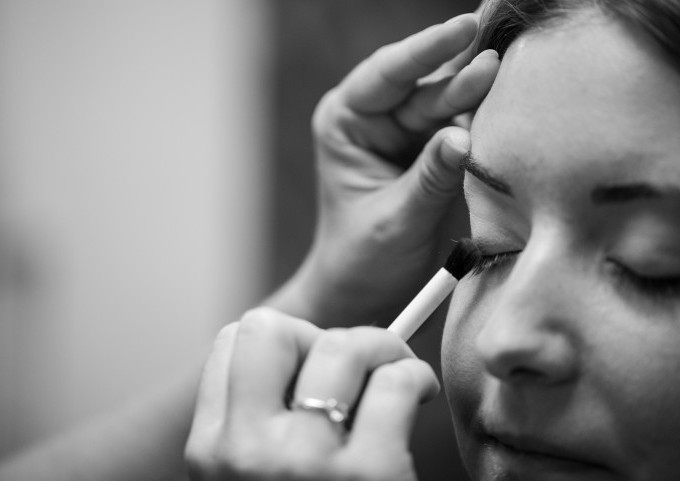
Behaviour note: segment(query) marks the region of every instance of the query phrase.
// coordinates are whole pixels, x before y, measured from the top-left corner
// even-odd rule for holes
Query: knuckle
[[[276,457],[268,447],[267,443],[263,443],[261,439],[255,440],[251,440],[242,438],[237,440],[225,438],[220,442],[216,453],[213,458],[213,463],[218,465],[220,473],[234,476],[238,479],[268,479],[266,475],[271,472],[278,462]]]
[[[243,315],[242,320],[265,319],[271,319],[280,317],[282,314],[278,311],[270,307],[264,306],[259,306],[250,309],[246,311]]]
[[[328,128],[330,113],[332,110],[331,106],[333,101],[331,97],[335,94],[332,90],[324,94],[313,113],[311,121],[312,133],[316,136],[322,136]]]
[[[341,103],[339,98],[340,94],[337,86],[324,94],[319,102],[317,107],[314,111],[311,121],[312,131],[316,137],[324,137],[330,133],[334,126],[334,121],[342,110],[340,106]]]
[[[377,369],[375,371],[372,377],[373,379],[374,385],[382,389],[395,390],[401,391],[410,390],[415,382],[410,373],[401,367],[393,363],[381,366]]]
[[[413,363],[401,362],[397,362],[383,365],[376,369],[372,377],[375,386],[381,389],[393,391],[406,392],[412,392],[418,389],[422,383],[421,380],[422,372],[419,372],[421,368],[412,368],[415,362],[423,362],[414,360]]]
[[[214,346],[215,350],[220,350],[220,349],[229,345],[233,336],[235,336],[238,331],[239,327],[239,323],[235,322],[222,327],[215,338],[214,342]]]
[[[338,87],[324,95],[312,117],[311,128],[316,144],[317,148],[326,149],[330,149],[331,152],[338,153],[342,151],[343,146],[347,143],[347,139],[353,136],[353,132],[356,128],[357,120],[357,114],[346,104]]]
[[[412,352],[405,342],[386,329],[372,326],[358,326],[348,330],[353,345],[361,346],[364,350],[372,352],[388,352],[396,358],[410,357]]]
[[[339,328],[333,328],[322,333],[319,337],[315,345],[316,351],[324,355],[335,356],[340,354],[352,352],[354,347],[350,330]]]
[[[382,347],[403,344],[394,335],[381,328],[370,326],[359,326],[350,328],[331,328],[326,330],[319,339],[320,344],[319,347],[322,351],[334,354],[346,352],[352,355],[354,355],[364,352],[372,352]]]
[[[187,442],[184,451],[184,458],[186,467],[191,480],[214,479],[225,475],[229,470],[229,465],[228,458],[221,449],[221,443],[218,439],[213,437],[207,438],[204,436],[196,436],[192,434]]]
[[[261,333],[265,330],[270,330],[276,328],[280,323],[283,317],[279,312],[267,307],[257,307],[246,312],[242,317],[239,324],[239,335],[249,335]]]
[[[405,343],[392,334],[383,329],[367,326],[362,326],[351,328],[337,328],[326,331],[318,338],[314,348],[315,355],[332,360],[334,364],[341,364],[353,372],[365,372],[369,370],[373,370],[375,366],[397,359],[407,358],[412,354]]]
[[[203,448],[205,447],[193,437],[190,437],[184,449],[184,459],[186,464],[190,470],[198,472],[199,471],[210,463],[210,456],[208,456],[209,451]]]
[[[394,43],[390,44],[383,45],[378,48],[370,55],[369,60],[378,63],[382,62],[385,57],[389,57],[399,43]]]
[[[379,47],[370,55],[366,61],[371,63],[378,73],[381,73],[381,67],[386,64],[390,63],[390,60],[396,56],[405,55],[411,55],[410,46],[408,38],[400,40],[394,42],[385,44]]]

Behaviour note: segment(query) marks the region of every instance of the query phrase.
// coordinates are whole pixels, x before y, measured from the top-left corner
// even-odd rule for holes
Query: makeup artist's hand
[[[475,110],[489,90],[498,70],[499,60],[494,51],[483,52],[470,62],[469,47],[477,32],[477,15],[467,13],[444,24],[434,26],[394,44],[383,47],[353,70],[342,83],[328,93],[318,105],[313,120],[317,157],[319,201],[319,216],[314,244],[303,266],[293,279],[270,304],[298,316],[313,319],[324,327],[369,322],[386,323],[394,317],[433,272],[448,250],[446,233],[451,223],[468,221],[450,217],[452,205],[461,188],[460,160],[470,148],[468,130],[452,125],[452,118]],[[292,310],[278,301],[295,290],[304,293],[304,299],[310,306]],[[443,69],[447,74],[437,80]]]
[[[223,329],[215,342],[213,351],[204,369],[193,423],[186,450],[186,455],[191,479],[203,481],[223,480],[238,481],[346,481],[416,481],[409,445],[410,432],[419,404],[433,397],[440,388],[432,367],[417,358],[400,338],[382,329],[366,327],[325,331],[307,322],[264,307],[245,314],[242,320]],[[346,423],[334,422],[324,410],[295,407],[297,402],[311,404],[333,400],[346,404],[353,417],[350,428]],[[335,414],[344,412],[342,406]],[[292,404],[285,400],[292,396]]]

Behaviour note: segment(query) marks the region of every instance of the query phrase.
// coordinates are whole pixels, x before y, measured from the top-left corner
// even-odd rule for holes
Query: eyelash
[[[680,277],[656,278],[643,276],[639,274],[617,261],[609,260],[614,266],[614,274],[617,280],[626,287],[634,290],[652,299],[667,300],[671,300],[680,298]],[[521,251],[510,251],[491,254],[480,254],[470,271],[472,275],[478,275],[504,266],[521,253]]]
[[[506,252],[502,252],[493,254],[481,254],[476,260],[471,270],[472,275],[477,275],[505,265],[510,260],[521,253],[521,251],[510,251]]]
[[[614,272],[618,281],[622,283],[625,287],[631,288],[651,298],[656,299],[663,300],[680,298],[680,277],[670,277],[662,278],[646,277],[639,274],[617,261],[610,261],[614,266]]]

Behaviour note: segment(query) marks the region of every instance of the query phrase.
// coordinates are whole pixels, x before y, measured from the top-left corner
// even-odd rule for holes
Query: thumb
[[[462,128],[451,126],[438,131],[425,146],[420,155],[404,176],[404,180],[407,185],[411,207],[418,210],[423,209],[429,211],[433,209],[450,207],[450,203],[462,190],[463,171],[460,165],[461,161],[469,151],[470,145],[470,136],[468,131]]]

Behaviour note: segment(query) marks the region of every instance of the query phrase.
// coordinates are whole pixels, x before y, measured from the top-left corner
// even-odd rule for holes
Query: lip
[[[500,429],[488,429],[481,426],[480,433],[482,444],[488,452],[492,453],[497,462],[510,472],[525,473],[518,479],[533,479],[528,473],[542,473],[546,476],[540,479],[548,479],[547,473],[578,474],[613,474],[613,470],[602,462],[602,457],[598,455],[599,450],[593,448],[585,443],[577,443],[555,442],[552,436],[540,436]]]
[[[591,457],[563,446],[559,446],[528,435],[517,435],[506,433],[488,433],[487,436],[492,443],[497,443],[503,448],[513,452],[519,455],[540,458],[552,459],[560,462],[575,463],[594,466],[595,467],[604,468],[603,464],[592,459]]]

